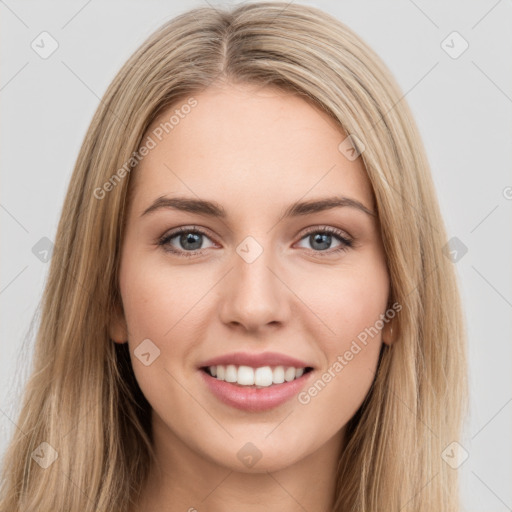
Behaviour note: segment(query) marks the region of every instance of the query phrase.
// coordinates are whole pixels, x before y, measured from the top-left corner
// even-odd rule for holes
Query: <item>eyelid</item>
[[[324,232],[338,236],[348,241],[353,241],[354,239],[349,233],[344,230],[328,225],[314,225],[316,226],[311,226],[305,229],[302,233],[302,237],[312,233],[320,232]]]

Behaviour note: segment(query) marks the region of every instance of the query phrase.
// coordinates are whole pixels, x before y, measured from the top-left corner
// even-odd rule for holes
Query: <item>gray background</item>
[[[363,1],[330,1],[302,2],[331,12],[365,39],[388,65],[406,95],[424,139],[449,237],[457,237],[468,250],[455,264],[461,288],[469,337],[471,408],[462,445],[470,456],[459,468],[465,511],[512,511],[512,342],[512,220],[512,177],[510,171],[512,156],[512,4],[504,0],[434,2],[425,0]],[[43,237],[53,240],[68,181],[85,132],[101,97],[117,70],[146,37],[166,20],[191,7],[207,5],[206,1],[182,2],[147,1],[25,2],[0,0],[1,46],[0,102],[1,163],[0,220],[2,233],[0,283],[0,457],[15,426],[23,383],[31,360],[32,341],[22,346],[42,292],[48,265],[32,252]],[[43,30],[49,32],[60,47],[45,60],[30,47]],[[448,55],[440,44],[455,30],[469,43],[469,48],[456,59]],[[447,42],[457,51],[462,46],[452,38]],[[235,2],[209,2],[218,7]]]

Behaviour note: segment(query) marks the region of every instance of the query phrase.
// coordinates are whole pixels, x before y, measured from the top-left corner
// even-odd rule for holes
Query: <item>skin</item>
[[[385,313],[389,294],[389,279],[377,218],[350,206],[282,220],[281,215],[291,203],[337,195],[355,199],[375,213],[372,191],[361,157],[351,162],[337,148],[346,135],[330,117],[299,97],[265,86],[218,84],[195,96],[199,104],[144,158],[132,176],[134,191],[129,208],[121,258],[120,286],[124,312],[112,321],[111,337],[118,342],[128,342],[136,378],[151,406],[154,443],[158,460],[134,510],[168,512],[194,510],[216,512],[232,510],[257,511],[328,511],[334,502],[336,465],[344,443],[344,426],[361,405],[373,381],[382,343],[392,343],[388,324],[306,405],[294,398],[279,407],[263,412],[240,411],[220,402],[203,383],[198,366],[207,359],[235,351],[260,352],[273,351],[303,359],[316,368],[309,387],[348,349],[357,336]],[[224,220],[165,208],[142,215],[155,199],[163,195],[208,199],[223,205],[228,215]],[[179,226],[197,226],[208,232],[197,255],[187,258],[167,252],[156,240]],[[306,227],[336,227],[355,242],[352,248],[334,253],[343,244],[334,236],[323,251]],[[264,252],[249,264],[235,250],[248,235],[256,239]],[[141,363],[133,352],[148,337],[161,353],[148,367]],[[236,455],[248,441],[255,445],[262,457],[253,467],[244,466]],[[177,251],[194,252],[177,235],[171,243]],[[178,107],[174,106],[154,122],[148,133]]]

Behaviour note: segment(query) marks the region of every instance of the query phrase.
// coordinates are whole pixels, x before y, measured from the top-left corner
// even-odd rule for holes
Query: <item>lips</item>
[[[223,365],[248,366],[254,368],[269,366],[274,367],[279,366],[301,368],[315,368],[312,364],[287,355],[272,352],[268,352],[257,354],[252,354],[245,352],[239,352],[235,353],[222,355],[208,360],[200,364],[200,368],[206,368],[212,366]]]
[[[288,401],[301,390],[311,378],[314,367],[306,362],[290,356],[270,352],[259,354],[242,353],[240,352],[216,357],[203,362],[199,368],[202,380],[217,399],[230,406],[241,410],[256,412],[274,408]]]

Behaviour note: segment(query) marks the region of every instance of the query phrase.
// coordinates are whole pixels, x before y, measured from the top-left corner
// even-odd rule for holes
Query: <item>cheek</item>
[[[311,390],[306,390],[309,397],[318,396],[316,405],[321,411],[324,407],[332,411],[333,417],[337,416],[335,423],[343,424],[350,419],[360,406],[369,390],[374,378],[382,343],[382,324],[381,317],[385,312],[388,299],[389,287],[388,275],[385,267],[376,262],[364,269],[341,273],[330,281],[326,293],[322,296],[317,293],[316,298],[319,308],[323,308],[325,322],[333,332],[322,341],[327,360],[326,367],[320,372],[319,379]]]
[[[133,370],[138,383],[146,398],[155,410],[169,401],[179,403],[180,394],[173,378],[175,374],[174,365],[179,364],[188,364],[189,355],[195,346],[190,333],[194,333],[193,322],[195,310],[193,306],[199,299],[200,291],[188,293],[183,292],[191,287],[180,282],[179,272],[172,273],[155,265],[144,265],[134,256],[124,267],[121,276],[121,290],[126,321],[129,335],[128,340]],[[145,352],[150,354],[145,362],[142,356]]]
[[[201,294],[200,285],[194,286],[194,280],[186,279],[181,272],[170,272],[168,268],[160,268],[156,265],[137,265],[133,260],[127,262],[121,275],[121,291],[123,298],[123,304],[131,339],[135,343],[138,339],[151,338],[158,344],[172,335],[173,331],[179,329],[181,322],[199,299]]]
[[[192,356],[201,340],[201,331],[208,318],[204,309],[206,301],[200,300],[212,285],[207,285],[209,279],[198,279],[197,274],[156,264],[146,257],[147,264],[143,257],[134,251],[132,257],[126,259],[121,269],[121,290],[126,321],[128,328],[128,337],[133,370],[141,388],[152,405],[159,402],[164,391],[169,396],[174,381],[168,372],[175,374],[192,365]],[[138,358],[138,354],[147,352],[149,348],[151,362],[147,367],[144,360]]]
[[[377,262],[366,267],[337,269],[320,280],[315,276],[311,276],[302,284],[303,294],[307,304],[313,314],[323,325],[322,333],[326,334],[327,351],[339,350],[361,333],[375,325],[385,311],[388,299],[389,289],[389,281],[386,269]]]
[[[322,293],[311,294],[312,306],[329,329],[322,329],[323,335],[316,338],[317,346],[321,348],[325,356],[324,365],[319,370],[315,380],[298,397],[299,401],[312,416],[318,418],[327,416],[330,432],[334,435],[335,431],[350,420],[362,404],[374,380],[382,343],[380,316],[385,313],[388,297],[387,274],[374,274],[370,281],[362,274],[354,273],[350,276],[345,275],[329,282],[328,288]]]

